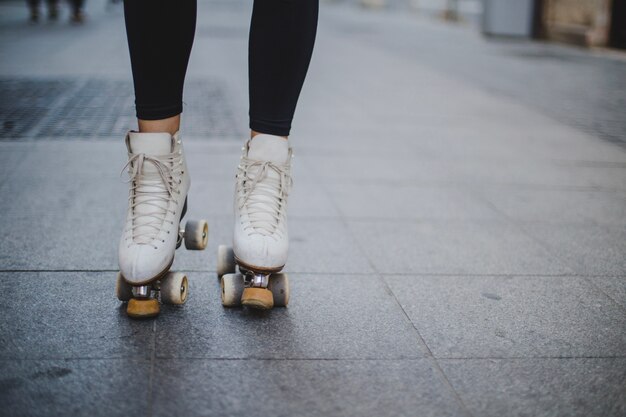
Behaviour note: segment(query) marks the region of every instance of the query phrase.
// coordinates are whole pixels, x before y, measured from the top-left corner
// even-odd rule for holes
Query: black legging
[[[250,128],[256,132],[285,136],[289,135],[292,120],[311,57],[316,33],[318,13],[318,0],[254,0],[249,43],[249,72]],[[156,120],[171,117],[181,113],[184,80],[195,31],[196,19],[196,0],[124,0],[125,19],[135,88],[137,118],[144,120]]]

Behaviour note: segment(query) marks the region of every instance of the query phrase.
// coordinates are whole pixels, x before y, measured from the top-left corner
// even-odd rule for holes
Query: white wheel
[[[226,307],[237,307],[241,305],[241,299],[244,289],[244,277],[240,274],[226,274],[221,277],[221,289],[222,305]]]
[[[185,304],[188,293],[188,281],[186,275],[180,272],[168,272],[160,282],[161,301],[165,304],[178,305]]]
[[[218,249],[217,262],[217,274],[219,279],[226,274],[234,274],[236,271],[236,266],[234,254],[232,247],[225,245],[219,245]]]
[[[124,302],[129,301],[133,297],[132,290],[132,285],[128,284],[119,271],[116,280],[116,295],[119,300]]]
[[[202,220],[194,221],[191,220],[186,223],[185,227],[184,238],[185,247],[189,250],[203,250],[206,248],[208,241],[208,236],[209,232],[208,223],[206,220]]]
[[[288,275],[285,273],[280,273],[271,275],[268,288],[269,288],[273,295],[275,307],[286,307],[289,302],[290,292]]]

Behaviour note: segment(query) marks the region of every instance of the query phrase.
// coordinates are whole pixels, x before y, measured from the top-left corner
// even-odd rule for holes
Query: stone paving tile
[[[427,360],[395,361],[261,361],[255,360],[231,361],[183,360],[160,360],[155,370],[154,415],[220,415],[253,417],[258,416],[325,416],[330,415],[353,416],[416,416],[467,416]]]
[[[22,216],[29,214],[34,217],[69,214],[75,215],[88,213],[99,218],[112,215],[117,218],[125,216],[128,193],[128,186],[118,179],[107,178],[106,180],[80,177],[76,178],[56,178],[52,175],[48,176],[26,177],[20,175],[18,179],[5,183],[1,190],[3,194],[12,196],[12,199],[5,199],[0,203],[0,207],[6,215],[15,215]]]
[[[581,277],[491,276],[386,276],[386,281],[430,349],[436,358],[517,357],[626,356],[626,335],[623,331],[626,325],[626,312],[612,300]]]
[[[618,417],[626,414],[626,359],[622,358],[597,359],[593,358],[565,358],[561,359],[483,360],[440,360],[439,363],[451,384],[471,413],[476,416],[543,416]]]
[[[257,312],[245,309],[226,309],[221,305],[220,288],[216,275],[212,273],[189,273],[190,297],[184,307],[165,307],[157,323],[157,356],[170,358],[269,358],[310,359],[403,359],[424,357],[419,340],[411,324],[379,278],[374,275],[322,275],[290,274],[292,303],[286,308],[277,308],[269,312]]]
[[[460,188],[435,186],[427,187],[418,187],[402,185],[354,184],[347,186],[342,184],[328,186],[329,192],[344,216],[349,219],[366,218],[374,218],[395,219],[400,218],[423,219],[502,219],[502,216],[468,190]]]
[[[626,226],[620,225],[601,226],[572,224],[562,225],[554,225],[543,223],[524,224],[523,228],[530,234],[547,245],[554,256],[562,260],[577,273],[587,275],[626,275]]]
[[[108,417],[113,416],[149,416],[150,363],[140,361],[124,359],[120,360],[57,360],[35,361],[31,360],[13,361],[0,360],[0,407],[2,416],[56,416],[83,415]]]
[[[562,190],[548,190],[505,188],[499,187],[482,190],[481,194],[499,210],[515,220],[537,222],[572,223],[619,225],[626,224],[626,194],[600,191]]]
[[[467,222],[457,221],[421,222],[417,220],[408,221],[374,221],[362,222],[348,220],[349,227],[377,270],[388,274],[393,273],[480,274],[559,274],[571,272],[566,266],[547,254],[545,249],[514,226],[504,222]]]
[[[107,272],[96,273],[78,272],[0,272],[0,288],[6,299],[0,306],[4,320],[0,321],[0,360],[35,359],[106,358],[150,358],[154,335],[151,323],[129,320],[122,305],[115,296],[115,273]]]
[[[37,214],[18,216],[4,216],[0,218],[0,226],[3,230],[3,237],[0,241],[0,263],[3,269],[10,270],[17,269],[22,270],[55,269],[66,270],[105,269],[110,270],[118,268],[117,255],[117,244],[121,231],[121,220],[111,216],[86,216],[84,212],[71,211],[59,214]]]
[[[289,222],[290,243],[288,266],[288,271],[334,274],[349,273],[370,273],[372,269],[366,257],[358,248],[347,227],[342,221],[328,220],[297,220]]]

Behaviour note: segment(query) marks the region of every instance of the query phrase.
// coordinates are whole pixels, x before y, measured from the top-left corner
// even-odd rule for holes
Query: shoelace
[[[182,174],[181,157],[179,153],[173,153],[161,156],[151,156],[141,153],[132,155],[122,169],[120,175],[129,168],[129,179],[126,183],[131,183],[129,198],[129,203],[131,211],[132,238],[135,243],[142,244],[151,244],[160,231],[168,212],[175,214],[175,211],[168,209],[170,201],[178,202],[173,195],[180,194],[179,186],[182,180],[175,178],[175,174]],[[145,173],[143,169],[146,162],[154,165],[157,171]],[[140,205],[142,209],[151,208],[140,214],[136,210]],[[138,231],[139,227],[143,230]]]
[[[276,232],[282,216],[286,207],[286,200],[292,185],[289,165],[281,165],[268,161],[262,161],[252,160],[244,156],[239,166],[238,181],[238,187],[242,192],[238,193],[239,210],[246,209],[250,223],[246,229],[250,235],[257,233],[266,236],[270,236]],[[273,178],[267,174],[272,170],[278,174],[278,178]]]

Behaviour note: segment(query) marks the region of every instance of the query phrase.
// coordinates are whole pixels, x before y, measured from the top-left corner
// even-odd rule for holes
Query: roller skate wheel
[[[189,250],[203,250],[206,248],[208,241],[208,236],[209,232],[208,223],[206,220],[199,220],[197,221],[187,221],[185,226],[184,239],[185,247]]]
[[[132,290],[132,286],[126,282],[126,281],[120,271],[119,273],[118,271],[116,281],[116,287],[115,289],[117,298],[123,302],[129,301],[133,297]]]
[[[141,299],[133,298],[129,300],[127,307],[127,313],[130,317],[139,319],[143,318],[147,318],[154,317],[158,315],[160,311],[160,306],[157,300],[152,298]]]
[[[217,262],[217,274],[219,278],[227,274],[234,274],[236,271],[236,265],[234,253],[232,247],[225,245],[219,245],[218,249]]]
[[[275,307],[285,307],[289,304],[290,291],[288,275],[284,273],[279,273],[271,276],[268,288],[272,292]]]
[[[241,300],[244,289],[244,278],[241,274],[237,274],[229,273],[231,274],[226,274],[221,277],[221,289],[222,305],[225,307],[237,307],[241,305]]]
[[[161,279],[160,286],[161,300],[164,304],[175,305],[181,305],[185,303],[188,295],[188,280],[185,274],[180,272],[168,272],[162,280]]]
[[[252,287],[248,287],[244,289],[241,300],[241,304],[248,307],[256,309],[269,309],[273,308],[274,304],[273,295],[269,289],[265,288]]]

